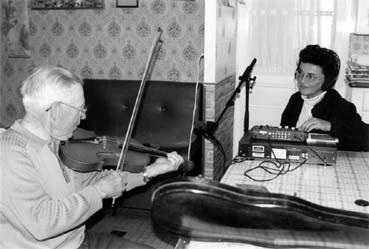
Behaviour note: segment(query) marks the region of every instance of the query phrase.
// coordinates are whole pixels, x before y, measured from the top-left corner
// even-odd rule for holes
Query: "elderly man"
[[[126,172],[107,171],[86,173],[76,172],[65,166],[61,161],[57,153],[60,142],[69,139],[86,113],[82,81],[69,71],[59,67],[39,67],[23,83],[21,89],[25,111],[24,119],[16,120],[10,128],[0,134],[1,214],[0,219],[1,235],[0,248],[7,248],[150,248],[146,246],[137,244],[109,234],[92,234],[85,231],[84,223],[89,217],[102,208],[102,200],[106,198],[119,197],[123,192],[145,184],[147,178],[178,169],[183,160],[176,152],[168,153],[168,158],[160,158],[152,164],[146,167],[146,172],[137,174]]]

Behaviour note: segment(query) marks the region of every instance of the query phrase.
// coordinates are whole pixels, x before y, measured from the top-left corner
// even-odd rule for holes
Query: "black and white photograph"
[[[9,249],[49,248],[82,249],[221,249],[368,249],[369,242],[369,0],[29,0],[1,0],[0,8],[0,248]]]

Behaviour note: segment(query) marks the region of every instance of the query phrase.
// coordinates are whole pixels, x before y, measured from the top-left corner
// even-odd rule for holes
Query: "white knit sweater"
[[[304,100],[303,105],[297,122],[296,127],[300,127],[305,121],[312,117],[312,112],[311,112],[315,105],[320,102],[323,98],[326,92],[327,91],[325,91],[320,94],[312,98],[308,98],[305,96],[301,95],[301,98]]]
[[[66,168],[71,180],[68,184],[64,177],[56,156],[47,145],[48,141],[43,140],[35,136],[22,127],[19,122],[15,122],[11,128],[0,134],[0,181],[1,186],[0,207],[0,248],[69,248],[78,248],[83,240],[85,228],[83,224],[92,214],[102,208],[102,199],[94,187],[90,185],[103,173],[78,173]]]

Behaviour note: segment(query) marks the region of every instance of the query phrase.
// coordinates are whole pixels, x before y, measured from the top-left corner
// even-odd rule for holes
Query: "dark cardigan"
[[[354,105],[343,98],[340,95],[335,89],[329,89],[326,93],[322,100],[313,107],[312,112],[313,117],[325,120],[331,122],[331,129],[329,133],[330,135],[339,139],[338,149],[342,150],[363,151],[369,151],[369,125],[363,122]],[[281,126],[295,127],[303,105],[303,101],[300,92],[296,92],[291,97],[285,109],[282,114],[281,122]],[[316,133],[320,131],[312,131]]]

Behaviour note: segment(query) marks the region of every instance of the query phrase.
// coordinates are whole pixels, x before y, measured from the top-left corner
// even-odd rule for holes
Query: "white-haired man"
[[[82,80],[66,69],[51,66],[36,68],[32,74],[22,83],[21,91],[26,114],[21,120],[16,120],[10,128],[0,134],[0,154],[1,204],[0,217],[1,237],[0,248],[137,248],[150,248],[150,247],[125,240],[117,236],[106,234],[92,234],[85,231],[84,223],[89,217],[102,208],[102,199],[116,197],[133,188],[145,184],[144,174],[136,174],[125,172],[108,171],[85,173],[80,173],[72,170],[63,164],[57,154],[60,142],[71,138],[81,119],[85,118],[86,112]],[[152,164],[146,167],[146,176],[150,177],[178,169],[183,160],[176,152],[168,153],[168,158],[160,158]]]

